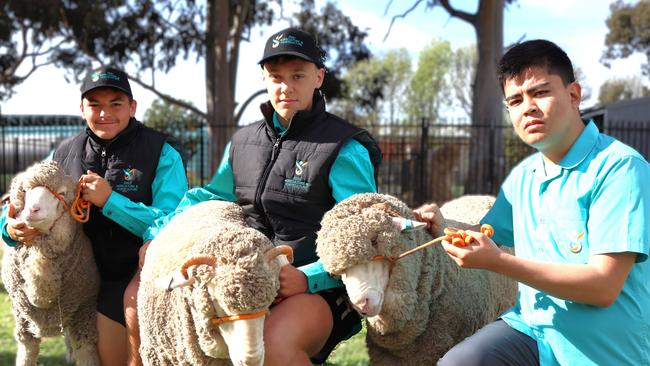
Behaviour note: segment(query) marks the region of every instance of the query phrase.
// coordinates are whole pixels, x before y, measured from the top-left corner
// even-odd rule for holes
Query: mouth
[[[527,132],[533,132],[543,127],[544,124],[543,121],[539,120],[534,120],[527,122],[524,126],[524,130]]]

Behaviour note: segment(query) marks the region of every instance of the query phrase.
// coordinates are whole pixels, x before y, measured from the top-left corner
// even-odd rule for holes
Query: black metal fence
[[[519,140],[509,125],[486,124],[477,126],[464,123],[439,123],[423,119],[412,124],[359,126],[368,129],[378,142],[384,155],[379,174],[379,192],[398,196],[412,207],[428,201],[442,202],[464,194],[466,185],[471,180],[480,180],[475,185],[479,192],[495,194],[506,175],[518,162],[533,151]],[[59,142],[85,128],[85,124],[78,116],[27,116],[5,115],[0,117],[0,193],[8,190],[11,177],[35,161],[45,158]],[[210,180],[207,130],[203,128],[173,132],[185,159],[190,186],[201,186]],[[650,155],[650,121],[610,123],[604,128],[605,132],[635,148],[648,159]],[[470,162],[471,148],[481,147],[484,154],[480,155],[482,172],[471,171]]]

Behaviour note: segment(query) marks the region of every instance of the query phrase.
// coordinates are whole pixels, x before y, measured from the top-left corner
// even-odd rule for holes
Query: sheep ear
[[[159,288],[169,291],[172,291],[173,289],[188,286],[195,282],[195,277],[190,277],[189,279],[185,279],[185,278],[181,271],[175,271],[165,276],[158,278],[154,280],[154,285]]]
[[[268,263],[272,260],[280,255],[285,255],[289,263],[293,262],[293,250],[290,246],[286,245],[279,245],[268,250],[265,254],[265,258],[267,263]],[[282,259],[281,262],[285,262]],[[282,263],[283,265],[288,263]]]
[[[392,223],[394,227],[402,232],[407,232],[427,228],[427,223],[417,221],[409,219],[402,217],[392,217]]]

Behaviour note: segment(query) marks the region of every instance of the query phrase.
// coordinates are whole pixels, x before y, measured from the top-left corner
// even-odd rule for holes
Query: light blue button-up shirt
[[[512,327],[530,336],[537,341],[542,365],[650,365],[650,263],[647,259],[650,249],[650,165],[636,151],[608,136],[599,133],[596,126],[590,122],[563,159],[556,165],[544,160],[540,153],[535,154],[525,160],[514,169],[504,183],[493,208],[482,221],[495,226],[495,242],[514,244],[517,257],[547,262],[586,264],[590,255],[629,252],[637,253],[637,259],[631,270],[622,290],[614,304],[606,308],[560,299],[520,283],[517,304],[501,317]]]

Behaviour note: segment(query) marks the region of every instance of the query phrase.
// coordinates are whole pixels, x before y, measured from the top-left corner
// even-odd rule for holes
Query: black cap
[[[82,99],[87,92],[99,88],[108,87],[116,89],[123,92],[131,99],[133,98],[127,75],[123,71],[110,67],[102,68],[89,72],[85,79],[83,80],[81,88],[81,95]]]
[[[274,57],[286,55],[287,56],[295,56],[315,64],[320,68],[324,67],[324,61],[325,57],[324,52],[316,43],[312,35],[302,30],[295,28],[288,28],[274,34],[267,40],[262,59],[257,63],[261,65],[268,60]]]

